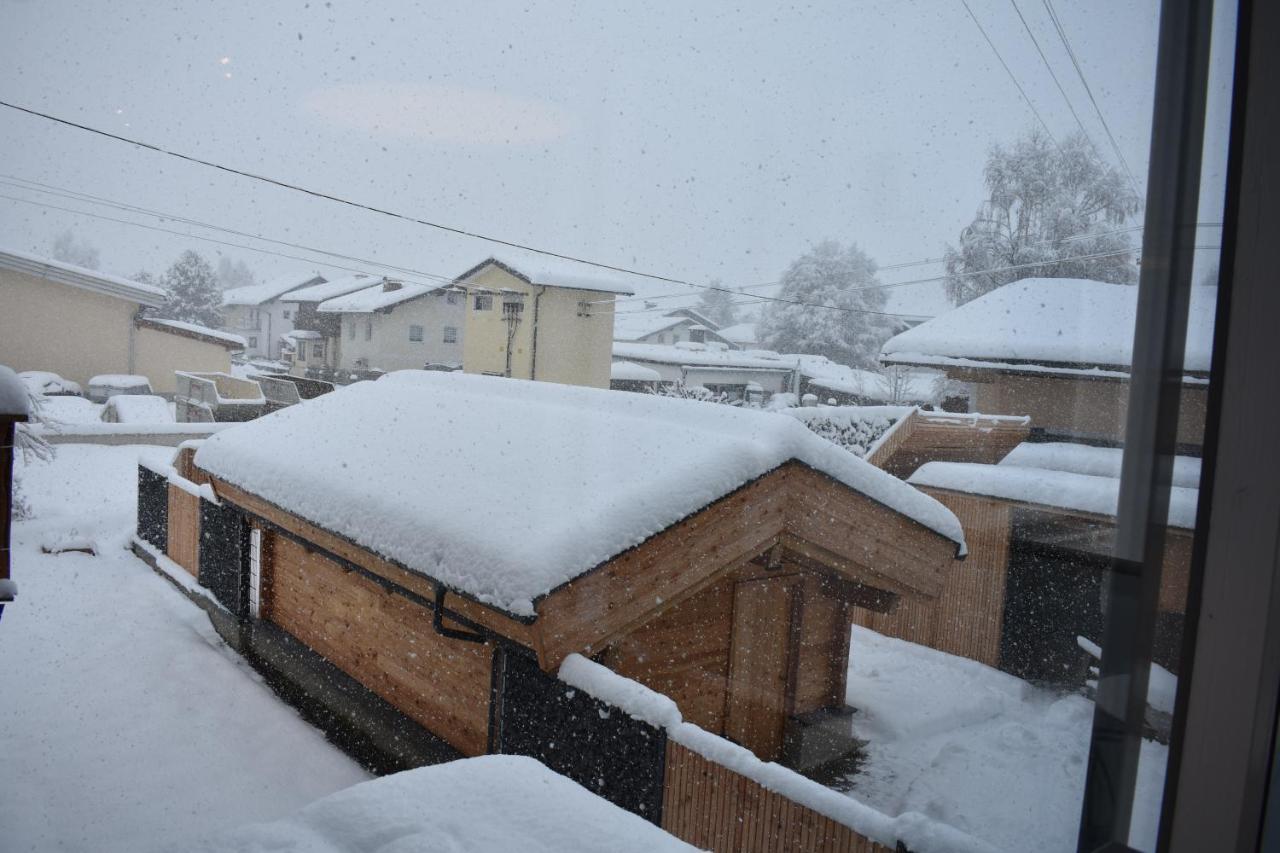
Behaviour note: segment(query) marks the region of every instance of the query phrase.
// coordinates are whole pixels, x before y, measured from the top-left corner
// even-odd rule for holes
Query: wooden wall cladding
[[[200,527],[200,498],[170,483],[168,489],[166,554],[169,558],[194,576],[198,576]]]
[[[1011,507],[1007,503],[987,498],[924,489],[957,515],[965,531],[969,552],[965,561],[956,564],[946,576],[941,593],[935,600],[903,599],[895,610],[884,615],[861,608],[853,608],[853,621],[880,633],[972,659],[993,666],[998,665],[1008,562]]]
[[[661,828],[697,847],[723,853],[775,853],[780,850],[800,853],[893,853],[892,849],[866,838],[848,827],[765,788],[758,783],[710,761],[677,743],[667,741]]]
[[[271,536],[268,610],[272,621],[467,756],[483,754],[487,751],[492,659],[492,646],[445,638],[433,630],[431,610],[386,590],[382,586],[282,534]]]

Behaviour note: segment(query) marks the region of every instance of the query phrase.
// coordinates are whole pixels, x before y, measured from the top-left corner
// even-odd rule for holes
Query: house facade
[[[632,313],[620,312],[615,315],[614,341],[668,345],[687,342],[698,343],[719,342],[731,349],[741,349],[738,344],[722,335],[711,321],[700,319],[700,315],[689,316],[690,309],[678,309],[672,312],[656,316],[651,313]]]
[[[332,362],[340,371],[372,370],[386,372],[404,369],[421,369],[429,365],[457,369],[462,365],[466,293],[456,288],[439,288],[385,279],[374,286],[320,303],[316,309],[318,314],[338,317],[340,334],[333,342]]]
[[[198,326],[143,317],[143,310],[163,305],[166,293],[160,288],[20,252],[0,251],[0,361],[18,371],[49,370],[87,387],[91,376],[114,373],[146,376],[156,394],[173,394],[175,370],[229,371],[231,353],[245,348],[241,337]]]
[[[1124,443],[1137,295],[1136,287],[1077,279],[1025,279],[1000,288],[891,338],[881,349],[882,364],[941,370],[952,380],[969,384],[970,409],[987,414],[1030,415],[1035,430],[1047,438],[1115,445]],[[1177,442],[1186,451],[1195,453],[1203,441],[1216,287],[1194,287],[1186,345]]]
[[[459,276],[455,283],[467,293],[463,339],[463,368],[465,372],[603,388],[609,387],[615,297],[632,294],[629,284],[583,265],[580,269],[491,257]]]
[[[337,368],[337,342],[340,335],[340,315],[318,312],[320,303],[381,284],[384,278],[367,274],[354,274],[290,291],[280,301],[291,309],[293,330],[280,334],[281,360],[290,365],[290,372],[300,376],[320,374]]]
[[[626,362],[656,371],[663,385],[680,385],[686,388],[703,387],[714,394],[723,394],[732,399],[745,399],[749,392],[757,392],[766,400],[775,394],[798,392],[800,378],[798,363],[794,358],[763,351],[749,352],[731,351],[726,344],[718,343],[703,344],[688,342],[672,345],[614,342],[612,350],[615,362]]]
[[[289,292],[325,282],[326,278],[313,272],[282,276],[260,284],[226,290],[223,294],[222,311],[224,319],[222,330],[244,337],[246,342],[245,356],[278,360],[281,354],[281,335],[294,329],[294,318],[297,308],[295,304],[283,302],[281,298]]]

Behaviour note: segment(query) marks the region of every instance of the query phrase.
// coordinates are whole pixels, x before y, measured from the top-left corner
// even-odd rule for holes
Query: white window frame
[[[251,617],[255,619],[260,618],[261,610],[262,529],[258,527],[253,527],[250,532],[249,567],[249,612]]]

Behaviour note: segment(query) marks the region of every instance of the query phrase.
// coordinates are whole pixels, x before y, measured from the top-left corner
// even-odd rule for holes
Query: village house
[[[970,409],[987,414],[1030,415],[1036,433],[1046,438],[1116,445],[1123,444],[1136,316],[1137,287],[1077,279],[1025,279],[1000,288],[893,337],[881,347],[882,364],[943,370],[950,379],[970,385]],[[1177,441],[1187,452],[1197,452],[1203,439],[1216,287],[1192,287]]]
[[[552,263],[540,258],[523,261],[490,257],[458,277],[455,283],[468,293],[463,336],[463,370],[472,373],[608,388],[610,380],[610,347],[614,326],[614,302],[617,296],[633,294],[632,286],[620,276],[582,264]]]
[[[762,402],[779,393],[797,394],[799,390],[799,373],[797,361],[769,351],[733,351],[724,343],[697,343],[685,341],[678,344],[667,345],[614,341],[612,351],[615,363],[624,362],[655,371],[662,385],[678,385],[688,389],[701,387],[716,395],[723,395],[732,400],[747,399],[750,393],[758,394]]]
[[[297,309],[294,304],[282,301],[281,297],[289,292],[324,282],[325,278],[315,273],[296,273],[278,277],[263,283],[225,290],[222,298],[223,331],[243,336],[246,342],[245,356],[276,360],[280,358],[281,336],[294,328],[293,316]]]
[[[684,342],[707,343],[712,341],[722,343],[732,350],[741,348],[734,342],[722,336],[711,321],[688,315],[692,309],[677,309],[669,313],[658,315],[648,312],[619,312],[615,315],[614,340],[624,342],[658,344],[674,344]]]
[[[26,253],[0,249],[0,361],[19,371],[50,371],[86,387],[95,375],[122,374],[146,376],[154,393],[173,395],[175,370],[228,372],[231,353],[245,349],[244,338],[194,324],[144,317],[144,310],[163,306],[166,295],[164,289]]]
[[[380,284],[384,281],[382,277],[359,273],[290,291],[280,301],[291,308],[293,329],[280,334],[281,360],[290,365],[290,372],[300,376],[310,375],[320,378],[328,378],[337,366],[337,349],[340,332],[340,317],[335,314],[318,312],[318,306],[323,302]]]
[[[722,327],[716,330],[719,338],[728,342],[738,349],[760,349],[761,345],[757,323],[753,322],[741,322],[733,325]]]
[[[459,370],[462,362],[466,294],[458,288],[423,285],[384,279],[372,286],[318,303],[317,315],[338,316],[341,334],[333,343],[332,363],[341,371],[373,370],[382,372],[431,366]]]

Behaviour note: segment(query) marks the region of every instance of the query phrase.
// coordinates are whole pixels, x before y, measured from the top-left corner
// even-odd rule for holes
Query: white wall
[[[259,306],[224,306],[222,310],[224,319],[222,330],[243,336],[249,344],[245,351],[247,356],[272,359],[279,359],[281,349],[280,336],[294,329],[293,318],[297,306],[274,300]]]
[[[455,304],[448,304],[448,293],[436,292],[393,306],[389,313],[345,314],[341,315],[341,333],[338,343],[337,365],[340,369],[349,370],[364,367],[386,371],[405,369],[420,369],[428,363],[462,363],[465,310],[465,294],[455,293]],[[422,341],[411,341],[410,326],[422,326]],[[445,343],[445,327],[456,329],[455,342]]]

